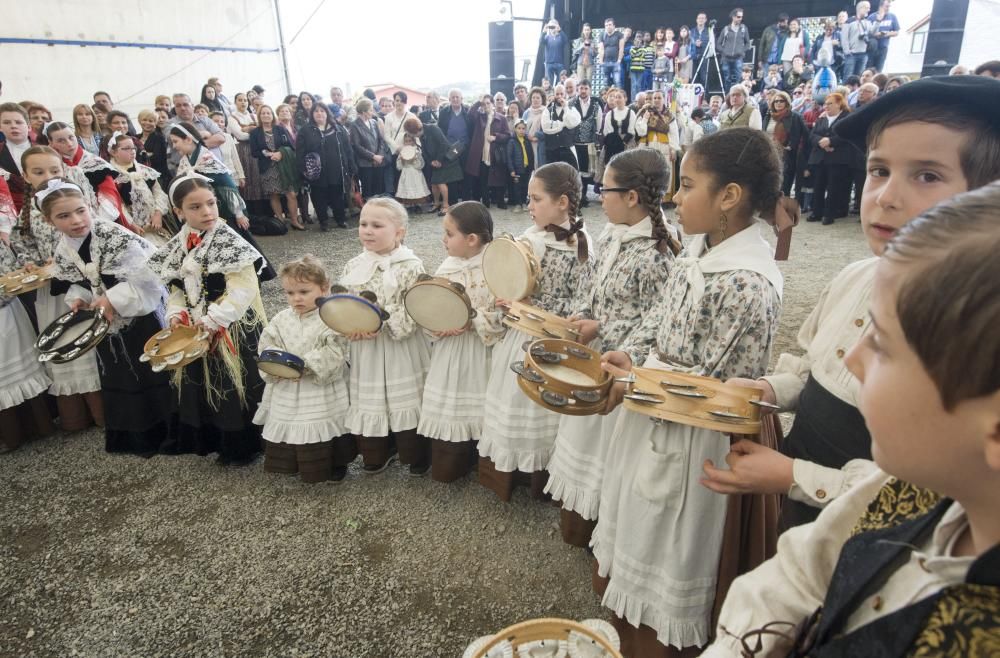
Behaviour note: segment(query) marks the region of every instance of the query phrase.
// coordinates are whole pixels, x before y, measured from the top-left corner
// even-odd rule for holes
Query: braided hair
[[[657,249],[661,254],[669,251],[676,256],[681,251],[681,245],[667,227],[661,205],[661,200],[666,193],[669,180],[670,164],[661,152],[648,148],[640,148],[622,152],[613,157],[606,166],[614,171],[614,179],[620,186],[636,191],[641,205],[645,208],[652,222],[653,228],[651,238],[657,241]]]
[[[588,257],[588,246],[585,239],[578,239],[575,235],[582,230],[583,223],[579,216],[579,206],[582,193],[582,185],[579,172],[571,165],[564,162],[551,162],[540,167],[533,173],[532,178],[536,178],[541,182],[546,193],[556,199],[565,195],[568,201],[568,209],[571,227],[565,240],[568,245],[577,245],[578,259],[585,262]]]

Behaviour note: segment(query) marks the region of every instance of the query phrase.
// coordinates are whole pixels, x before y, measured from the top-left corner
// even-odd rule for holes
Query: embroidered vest
[[[824,604],[800,632],[790,657],[829,658],[847,656],[993,656],[1000,645],[1000,547],[996,546],[979,557],[970,568],[964,583],[951,586],[845,634],[843,630],[852,613],[872,597],[900,566],[909,560],[911,547],[929,538],[951,501],[898,480],[891,480],[879,493],[855,528],[854,535],[842,549]]]

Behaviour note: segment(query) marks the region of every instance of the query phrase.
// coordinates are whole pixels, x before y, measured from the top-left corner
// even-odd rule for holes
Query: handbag
[[[466,146],[460,139],[450,146],[443,156],[445,160],[450,162],[459,158],[464,153]]]
[[[320,154],[316,152],[311,152],[304,155],[303,168],[303,177],[310,182],[314,182],[320,178],[322,171],[322,163]]]

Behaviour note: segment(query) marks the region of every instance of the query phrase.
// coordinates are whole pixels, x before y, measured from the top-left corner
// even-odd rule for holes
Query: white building
[[[896,15],[900,25],[900,34],[891,40],[890,47],[884,69],[888,75],[898,74],[919,75],[923,67],[925,50],[933,4],[933,0],[896,0],[892,6],[892,12]],[[986,61],[1000,58],[1000,50],[994,36],[1000,32],[1000,0],[969,0],[969,5],[960,59],[960,63],[972,68]]]

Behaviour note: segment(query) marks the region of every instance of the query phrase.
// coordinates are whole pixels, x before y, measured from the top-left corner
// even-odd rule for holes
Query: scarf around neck
[[[483,250],[469,258],[462,258],[450,256],[445,259],[436,271],[436,276],[445,276],[459,272],[476,268],[482,266],[483,256]]]
[[[393,265],[400,263],[419,259],[409,247],[401,245],[388,254],[380,255],[366,249],[358,256],[349,261],[347,273],[343,276],[340,282],[344,286],[356,288],[369,282],[379,269],[383,272],[382,281],[385,300],[379,300],[379,304],[384,304],[387,299],[391,299],[399,289],[399,282]]]
[[[772,284],[780,300],[783,290],[783,277],[776,264],[771,246],[763,237],[760,224],[756,222],[750,226],[713,247],[707,251],[707,233],[694,236],[682,255],[675,260],[674,266],[684,272],[696,302],[703,298],[705,287],[705,274],[721,273],[738,270],[746,270],[754,272],[764,277]]]

